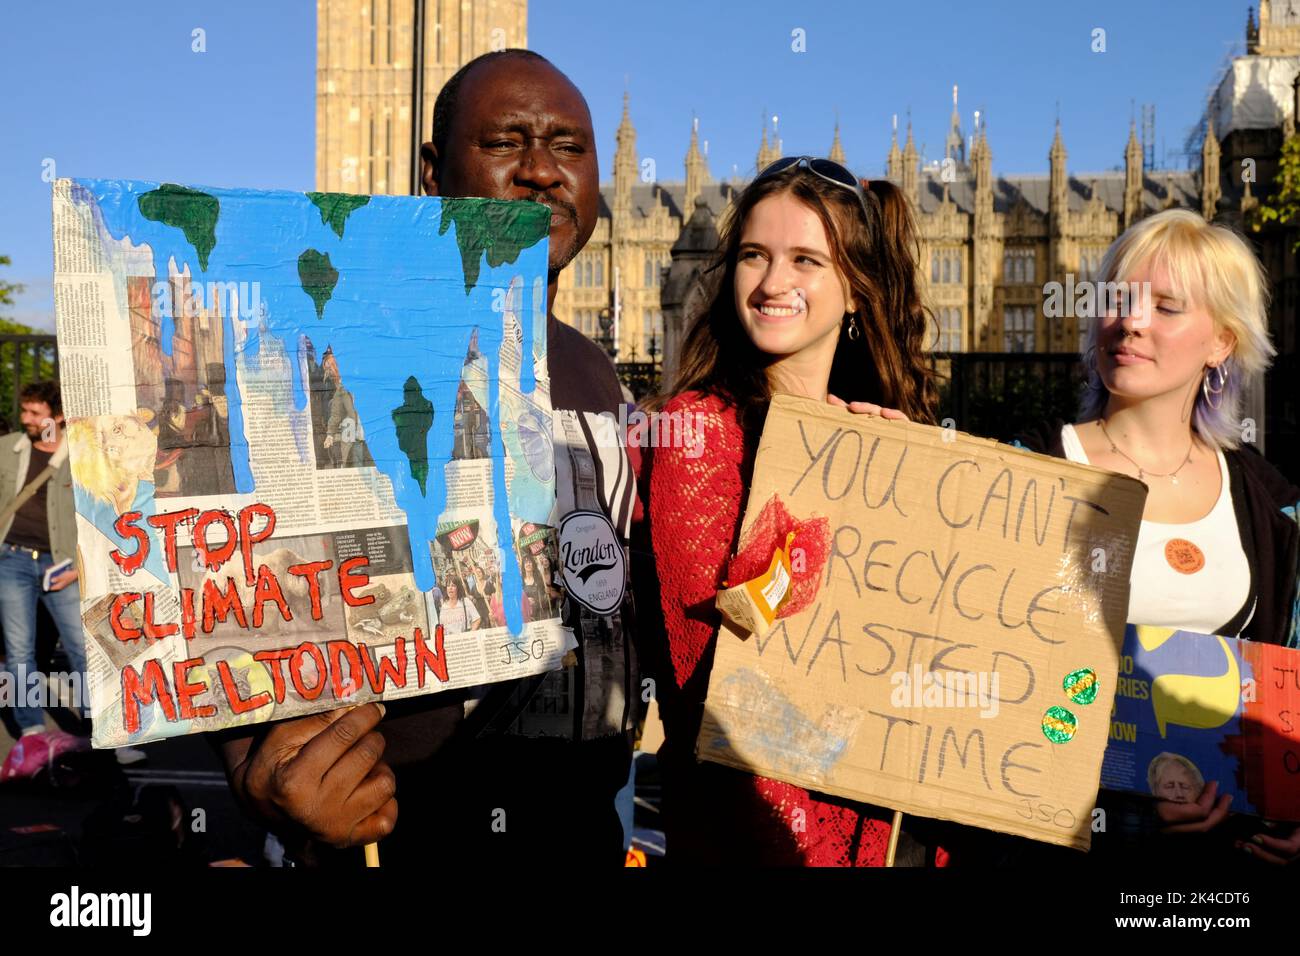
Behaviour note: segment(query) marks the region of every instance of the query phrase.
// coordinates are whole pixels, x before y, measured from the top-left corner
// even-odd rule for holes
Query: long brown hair
[[[655,400],[651,407],[660,407],[669,396],[692,390],[714,394],[737,407],[746,426],[760,426],[773,392],[766,371],[776,358],[761,352],[748,337],[735,310],[734,285],[739,246],[745,221],[758,201],[787,192],[816,212],[824,227],[835,266],[847,280],[857,307],[863,334],[852,340],[843,329],[835,351],[828,391],[846,401],[869,401],[901,410],[913,421],[934,424],[938,398],[933,362],[925,347],[930,315],[922,303],[915,276],[918,253],[917,235],[905,196],[887,180],[870,182],[865,211],[853,193],[795,165],[773,176],[752,182],[742,193],[722,227],[717,254],[705,271],[711,277],[710,302],[694,319],[682,347],[677,376],[667,394]]]

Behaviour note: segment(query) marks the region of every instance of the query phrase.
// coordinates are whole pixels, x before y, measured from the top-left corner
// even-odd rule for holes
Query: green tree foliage
[[[1261,202],[1250,217],[1249,224],[1253,232],[1260,232],[1267,223],[1286,225],[1294,223],[1300,216],[1300,135],[1294,135],[1285,141],[1281,153],[1273,191],[1267,199]],[[1292,253],[1300,249],[1300,236],[1291,245]]]
[[[0,280],[0,305],[12,306],[15,301],[15,296],[24,290],[21,284],[12,283]],[[11,261],[10,256],[0,256],[0,265],[10,265]]]
[[[20,373],[22,382],[55,377],[57,372],[53,349],[49,347],[38,349],[14,343],[0,349],[0,432],[6,432],[18,424],[13,415],[15,393]],[[15,304],[17,294],[24,290],[21,284],[0,280],[0,305],[11,306]],[[31,327],[0,317],[0,335],[33,335],[37,332]],[[11,265],[10,256],[0,256],[0,265]]]

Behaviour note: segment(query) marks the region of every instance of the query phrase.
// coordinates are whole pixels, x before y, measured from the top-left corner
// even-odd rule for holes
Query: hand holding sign
[[[1218,781],[1209,781],[1197,801],[1189,803],[1178,803],[1160,799],[1156,804],[1157,815],[1166,825],[1162,831],[1170,834],[1207,832],[1220,824],[1227,816],[1233,796],[1228,794],[1216,799],[1219,787]]]
[[[243,755],[227,754],[227,761],[234,764],[230,774],[231,787],[249,812],[272,828],[289,822],[304,831],[308,837],[339,848],[375,842],[391,832],[396,822],[395,775],[381,759],[386,739],[374,729],[384,714],[382,706],[372,703],[353,708],[324,712],[275,724],[254,748],[248,739],[229,746],[246,748]]]
[[[883,407],[874,403],[858,401],[852,402],[846,402],[832,394],[828,394],[826,402],[837,407],[846,408],[850,411],[859,414],[875,415],[888,420],[896,420],[909,421],[907,415],[897,409]]]
[[[1250,843],[1238,841],[1235,846],[1266,862],[1278,865],[1290,865],[1300,858],[1300,827],[1296,827],[1287,838],[1281,838],[1262,833],[1255,835]]]

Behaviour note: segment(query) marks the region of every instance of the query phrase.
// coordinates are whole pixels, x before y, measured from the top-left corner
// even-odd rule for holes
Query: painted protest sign
[[[1300,822],[1300,650],[1149,625],[1127,626],[1101,780],[1106,788],[1139,792],[1178,802],[1194,802],[1208,782],[1217,781],[1220,793],[1233,795],[1232,811],[1277,820]]]
[[[700,757],[825,792],[924,816],[941,818],[1078,848],[1087,848],[1127,607],[1129,569],[1147,489],[1134,479],[941,429],[859,416],[820,403],[781,396],[773,401],[760,445],[738,555],[728,571],[732,585],[767,574],[778,583],[787,564],[789,581],[767,591],[776,614],[769,628],[758,615],[720,633],[698,746]],[[785,561],[772,558],[784,546]]]
[[[547,209],[538,204],[198,188],[127,181],[61,180],[54,185],[55,292],[64,404],[77,510],[82,597],[96,746],[108,746],[288,717],[369,700],[397,698],[555,669],[574,642],[552,609],[528,611],[516,542],[525,526],[535,547],[555,553],[555,497],[546,337]]]

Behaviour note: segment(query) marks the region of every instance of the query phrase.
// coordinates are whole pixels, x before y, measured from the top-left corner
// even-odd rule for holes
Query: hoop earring
[[[1229,376],[1227,370],[1218,366],[1212,366],[1207,369],[1202,382],[1202,393],[1206,403],[1212,410],[1218,410],[1222,405],[1223,399],[1219,398],[1217,404],[1211,396],[1220,396],[1225,391]],[[1211,386],[1210,381],[1211,377],[1217,370],[1219,381],[1217,387]]]
[[[858,317],[856,312],[848,314],[848,320],[846,328],[846,335],[851,340],[855,340],[859,338],[861,334],[861,330],[858,324]]]

